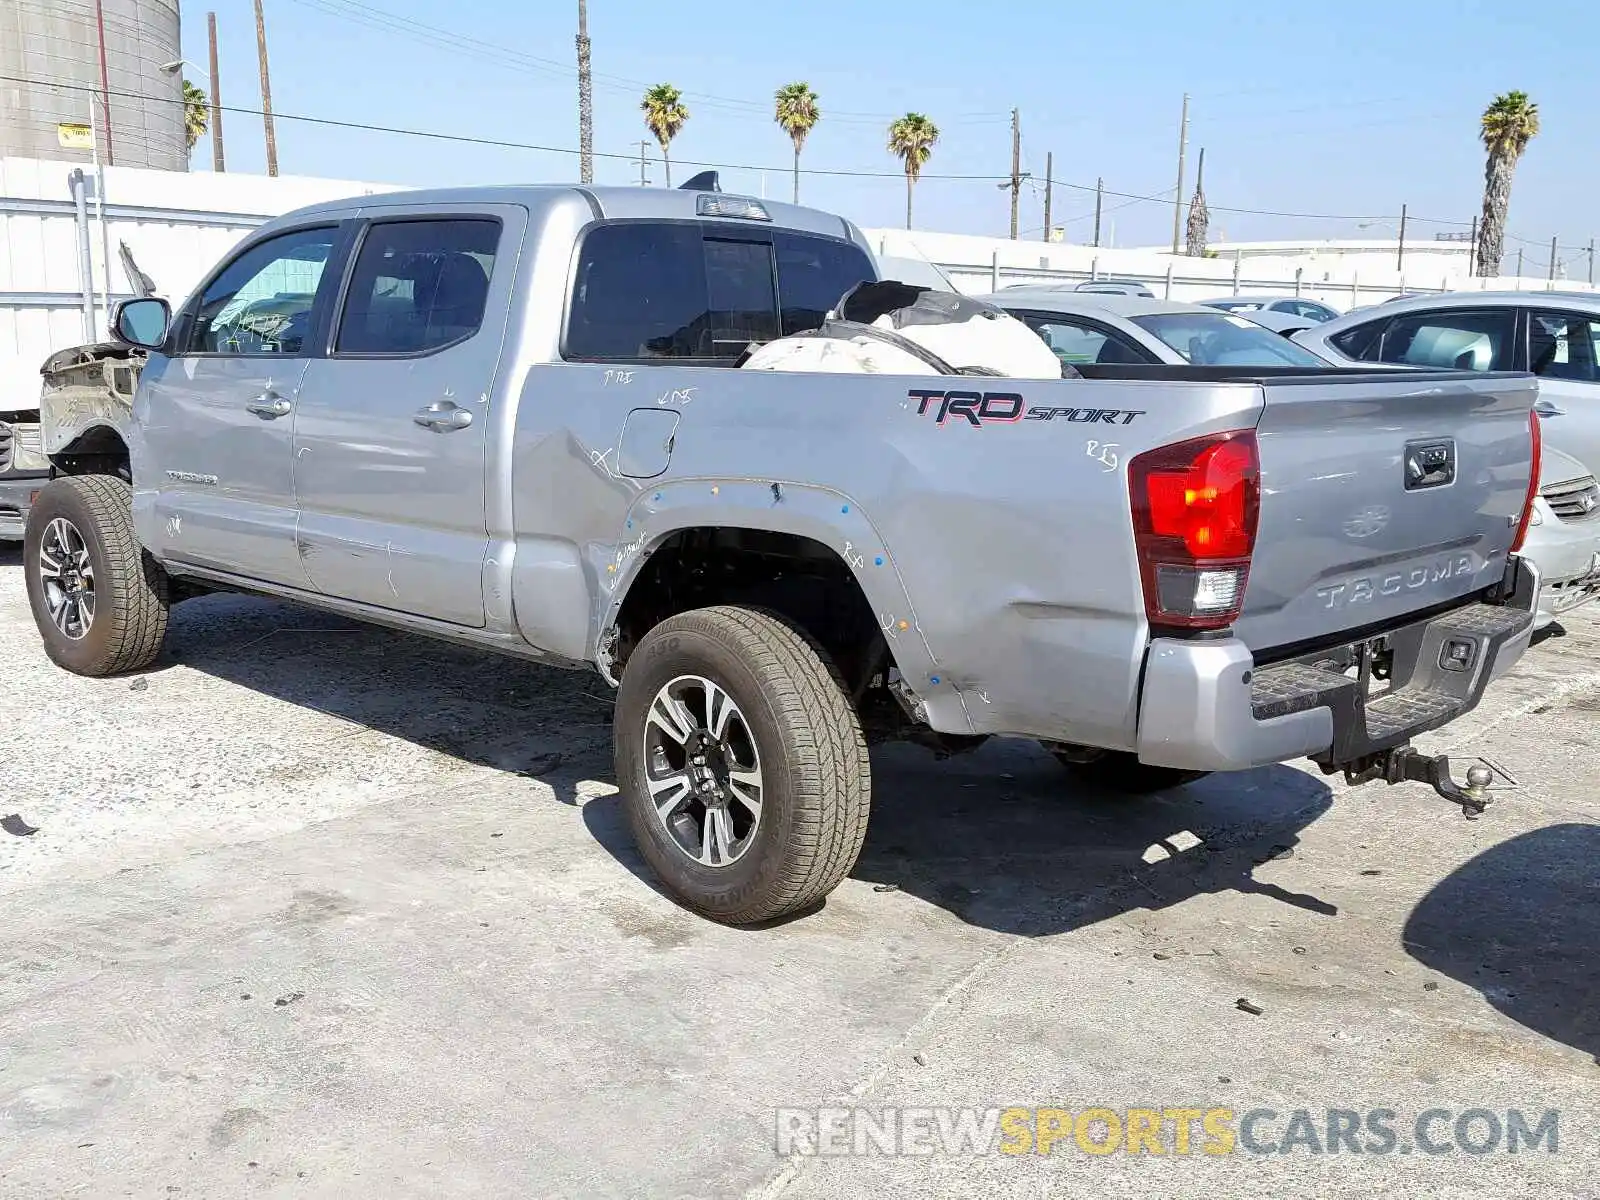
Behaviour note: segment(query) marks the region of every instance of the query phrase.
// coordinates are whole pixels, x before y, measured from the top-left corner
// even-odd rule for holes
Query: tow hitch
[[[1456,783],[1451,774],[1448,756],[1427,756],[1408,746],[1402,746],[1345,764],[1319,764],[1325,775],[1342,769],[1347,784],[1356,785],[1381,779],[1390,785],[1406,782],[1422,782],[1428,784],[1441,796],[1459,805],[1467,819],[1475,820],[1493,800],[1489,790],[1495,773],[1481,763],[1467,768],[1465,787]]]

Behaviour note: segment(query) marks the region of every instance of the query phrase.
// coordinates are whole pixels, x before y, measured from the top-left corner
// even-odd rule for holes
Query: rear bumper
[[[1256,670],[1250,650],[1236,638],[1200,641],[1155,638],[1149,651],[1141,694],[1137,751],[1142,762],[1193,770],[1231,771],[1304,757],[1339,765],[1407,742],[1411,737],[1443,725],[1475,707],[1489,683],[1511,667],[1529,644],[1539,589],[1538,570],[1524,559],[1514,559],[1503,604],[1474,604],[1382,633],[1393,656],[1392,686],[1385,695],[1369,699],[1358,681],[1324,664],[1345,646]]]
[[[0,541],[21,540],[27,513],[31,505],[33,495],[48,482],[48,472],[35,475],[20,476],[10,475],[0,477]]]

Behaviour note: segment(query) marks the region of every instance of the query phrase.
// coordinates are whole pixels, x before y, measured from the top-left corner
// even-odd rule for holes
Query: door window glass
[[[1377,357],[1378,361],[1439,369],[1483,371],[1508,369],[1514,320],[1510,310],[1447,310],[1407,314],[1391,320],[1384,332]]]
[[[462,341],[477,333],[483,322],[501,226],[493,219],[400,220],[372,225],[363,239],[340,322],[336,345],[337,353],[393,355],[421,354]]]
[[[188,344],[189,352],[241,355],[301,355],[310,327],[315,298],[339,233],[334,227],[293,231],[253,246],[231,262],[207,287],[198,304]]]
[[[1600,324],[1587,314],[1539,312],[1531,314],[1529,354],[1530,370],[1543,377],[1588,382],[1600,382],[1600,372],[1597,368],[1596,331]]]

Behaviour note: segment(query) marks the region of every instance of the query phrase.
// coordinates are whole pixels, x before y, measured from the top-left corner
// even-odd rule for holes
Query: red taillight
[[[1542,465],[1542,433],[1540,419],[1537,412],[1529,410],[1529,426],[1532,456],[1531,471],[1522,514],[1511,549],[1514,554],[1521,550],[1532,517],[1534,501],[1538,494]]]
[[[1135,538],[1141,569],[1147,617],[1152,625],[1199,629],[1225,628],[1236,619],[1242,606],[1259,515],[1259,458],[1253,429],[1216,434],[1147,451],[1129,461],[1129,480]]]

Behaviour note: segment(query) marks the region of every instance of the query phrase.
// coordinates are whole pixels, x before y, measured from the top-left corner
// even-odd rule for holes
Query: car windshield
[[[1275,367],[1279,366],[1318,367],[1328,365],[1315,355],[1284,337],[1244,318],[1218,313],[1173,313],[1133,316],[1131,320],[1164,342],[1191,364],[1199,365]]]
[[[1248,311],[1259,310],[1262,306],[1261,302],[1248,300],[1222,300],[1218,301],[1207,302],[1206,306],[1230,312]]]

